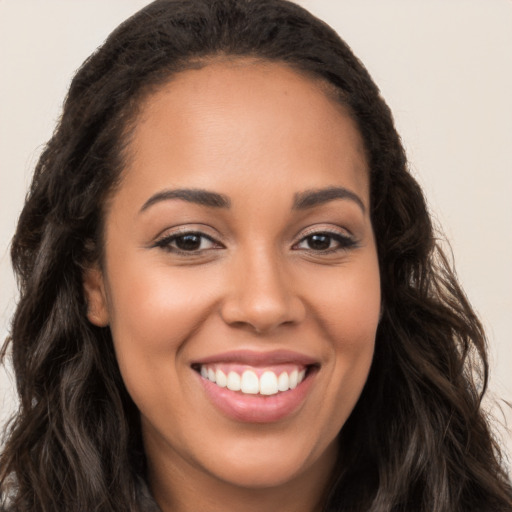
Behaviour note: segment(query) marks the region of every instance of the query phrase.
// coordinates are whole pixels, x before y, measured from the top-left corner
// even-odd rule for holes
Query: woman
[[[372,80],[347,46],[326,26],[295,5],[281,0],[206,0],[178,1],[158,0],[121,25],[79,71],[72,84],[57,131],[41,157],[12,245],[13,264],[20,278],[21,297],[13,322],[11,342],[21,405],[8,436],[1,462],[2,496],[7,510],[112,510],[469,511],[512,511],[512,493],[479,403],[488,377],[483,331],[436,243],[422,193],[406,169],[406,160],[389,111]]]

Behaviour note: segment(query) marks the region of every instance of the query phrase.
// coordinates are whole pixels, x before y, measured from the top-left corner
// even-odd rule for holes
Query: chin
[[[257,490],[275,488],[284,486],[302,478],[309,478],[309,474],[319,473],[319,468],[323,468],[320,472],[325,472],[325,468],[332,468],[336,461],[336,441],[319,455],[315,453],[306,453],[298,451],[284,445],[281,449],[254,449],[241,455],[239,451],[234,451],[222,459],[218,459],[209,468],[212,475],[225,482],[241,488]]]

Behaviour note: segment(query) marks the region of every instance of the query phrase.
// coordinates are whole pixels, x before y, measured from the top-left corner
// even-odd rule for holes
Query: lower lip
[[[315,373],[309,372],[305,379],[294,389],[268,396],[258,394],[254,395],[232,391],[226,388],[222,388],[197,374],[202,386],[211,402],[226,416],[237,421],[251,423],[267,423],[276,422],[289,416],[297,410],[304,401],[311,387]]]

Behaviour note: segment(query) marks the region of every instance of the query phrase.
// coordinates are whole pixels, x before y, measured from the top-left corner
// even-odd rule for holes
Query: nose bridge
[[[293,284],[286,274],[285,270],[286,266],[276,250],[268,246],[259,245],[249,250],[239,252],[236,256],[230,275],[231,284],[230,291],[224,302],[223,311],[224,320],[230,324],[234,324],[251,326],[255,331],[260,332],[268,331],[282,324],[299,322],[303,315],[303,307],[293,289]]]

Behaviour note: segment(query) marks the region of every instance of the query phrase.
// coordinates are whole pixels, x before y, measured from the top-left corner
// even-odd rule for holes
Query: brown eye
[[[294,249],[300,249],[308,251],[322,253],[335,252],[341,250],[346,250],[357,245],[357,242],[350,236],[339,233],[322,232],[318,232],[309,235],[301,239],[299,243],[294,246]]]
[[[174,242],[177,248],[184,251],[196,251],[201,247],[201,243],[202,239],[201,235],[195,234],[187,234],[175,238]]]
[[[181,253],[199,253],[211,249],[222,248],[223,246],[210,237],[200,232],[187,232],[185,233],[178,233],[169,235],[162,238],[155,243],[155,247],[158,247],[170,252]]]
[[[326,250],[331,247],[332,237],[326,234],[316,234],[310,236],[306,238],[306,242],[308,246],[308,248],[313,250],[320,251]]]

